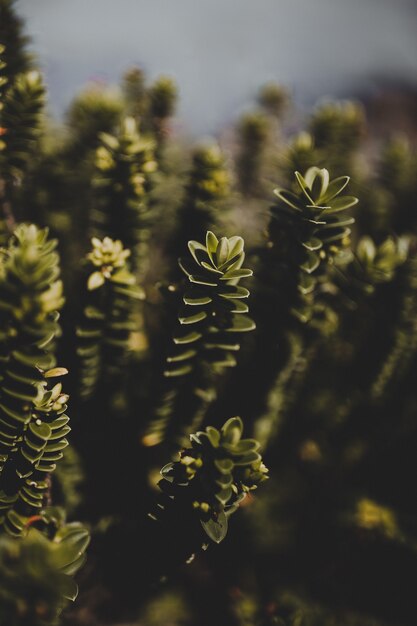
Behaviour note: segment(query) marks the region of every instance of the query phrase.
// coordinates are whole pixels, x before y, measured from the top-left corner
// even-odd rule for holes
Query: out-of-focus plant
[[[163,467],[161,473],[163,477],[159,484],[162,494],[155,514],[151,514],[155,520],[165,522],[165,516],[183,517],[184,522],[196,526],[199,522],[205,534],[201,533],[201,544],[205,544],[204,535],[217,544],[223,541],[227,533],[229,516],[237,510],[241,501],[260,484],[268,478],[268,472],[259,453],[259,443],[253,439],[242,439],[243,424],[239,416],[228,420],[220,430],[209,426],[205,430],[191,435],[191,445],[180,452],[179,459]]]
[[[92,238],[93,249],[87,256],[86,271],[88,275],[83,308],[82,320],[77,328],[78,346],[77,350],[80,360],[80,395],[86,399],[93,394],[101,377],[105,380],[123,369],[129,347],[129,337],[135,326],[132,316],[132,304],[135,300],[144,298],[143,290],[138,286],[127,261],[130,256],[130,249],[124,249],[120,240],[115,241],[107,237],[102,240]]]
[[[147,248],[150,231],[149,216],[149,207],[147,201],[147,193],[149,189],[149,176],[157,167],[153,153],[153,143],[151,139],[140,136],[134,119],[129,117],[123,121],[118,135],[102,134],[100,138],[100,144],[97,149],[95,162],[96,170],[93,180],[94,190],[93,206],[91,212],[91,234],[98,237],[110,236],[121,241],[132,253],[132,260],[135,270],[141,269],[140,264],[147,261]]]

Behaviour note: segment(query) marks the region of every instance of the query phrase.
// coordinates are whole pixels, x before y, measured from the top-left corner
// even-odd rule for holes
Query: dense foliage
[[[27,42],[12,0],[0,2],[0,626],[34,626],[111,624],[229,626],[411,626],[415,625],[414,579],[417,574],[417,522],[414,484],[417,438],[417,151],[404,137],[375,137],[362,106],[353,102],[321,104],[296,130],[289,93],[276,84],[264,85],[255,104],[217,144],[193,145],[172,131],[177,87],[164,75],[150,85],[141,68],[128,69],[118,90],[92,84],[73,100],[61,129],[47,119],[44,82],[26,48]]]

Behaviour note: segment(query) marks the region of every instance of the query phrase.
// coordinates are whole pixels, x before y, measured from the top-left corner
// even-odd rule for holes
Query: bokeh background
[[[179,118],[186,121],[187,130],[197,133],[213,133],[234,119],[263,82],[275,80],[289,87],[299,106],[307,106],[324,96],[340,97],[356,95],[368,97],[388,84],[396,89],[417,86],[417,0],[117,0],[21,0],[16,4],[20,13],[26,19],[29,32],[46,74],[49,89],[51,110],[57,115],[62,114],[76,91],[91,80],[116,83],[125,69],[133,64],[141,64],[151,79],[162,72],[172,75],[178,84],[180,93]]]

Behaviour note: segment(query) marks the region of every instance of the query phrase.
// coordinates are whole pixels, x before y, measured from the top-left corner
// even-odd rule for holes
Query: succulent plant
[[[92,238],[93,249],[87,256],[88,261],[95,267],[100,268],[89,275],[87,286],[90,291],[101,287],[107,279],[112,282],[126,284],[134,284],[135,280],[134,276],[127,271],[125,262],[132,252],[128,249],[124,249],[120,240],[113,241],[110,237],[105,237],[102,241],[97,238]]]
[[[79,591],[73,576],[85,562],[85,551],[89,542],[89,532],[78,523],[66,523],[62,509],[50,508],[41,516],[30,520],[23,534],[18,540],[5,534],[0,536],[0,626],[19,626],[23,625],[38,626],[55,626],[62,610],[68,601],[74,601]]]
[[[353,217],[344,215],[344,211],[358,203],[356,197],[341,195],[349,181],[349,176],[344,176],[331,180],[328,170],[310,167],[304,176],[296,171],[297,192],[279,188],[274,190],[279,202],[271,208],[270,234],[273,245],[278,248],[284,246],[285,262],[298,268],[298,301],[293,308],[293,313],[303,322],[309,322],[314,312],[314,292],[319,282],[326,274],[326,268],[331,264],[345,262],[350,258],[348,243],[349,245],[350,226],[354,221]],[[342,254],[347,251],[348,255]]]
[[[150,236],[150,215],[147,196],[150,186],[150,177],[157,167],[154,155],[154,145],[153,140],[140,134],[135,119],[127,116],[122,122],[116,134],[102,133],[95,155],[95,173],[93,179],[93,204],[91,212],[91,234],[101,239],[108,236],[115,240],[120,240],[124,246],[131,250],[131,263],[135,271],[147,262],[148,241]]]
[[[253,439],[242,439],[243,424],[239,416],[228,420],[220,430],[210,426],[204,430],[190,436],[191,446],[179,452],[179,460],[165,466],[161,471],[163,478],[158,485],[164,493],[164,498],[160,505],[162,512],[165,506],[179,505],[193,511],[196,519],[199,520],[205,532],[212,541],[220,543],[226,535],[228,526],[228,517],[237,510],[240,502],[252,491],[267,478],[267,470],[258,451],[259,443]]]
[[[93,250],[86,257],[87,280],[82,318],[77,329],[78,345],[77,350],[80,361],[80,378],[81,384],[80,393],[83,398],[88,398],[94,391],[102,373],[116,372],[125,360],[128,349],[129,338],[134,326],[132,315],[133,302],[144,298],[144,292],[137,284],[128,264],[130,250],[124,249],[121,242],[105,237],[102,241],[96,238],[92,239]],[[105,356],[107,350],[113,350],[113,358],[107,362]]]
[[[240,348],[239,335],[255,328],[255,322],[247,316],[248,305],[243,302],[249,295],[249,291],[238,284],[241,279],[252,276],[252,270],[241,267],[245,259],[243,238],[236,236],[218,238],[208,230],[205,245],[194,240],[188,243],[191,258],[178,260],[180,267],[188,279],[188,284],[182,290],[184,304],[178,315],[179,323],[173,337],[174,348],[168,356],[164,373],[166,380],[162,401],[156,409],[143,438],[144,445],[156,445],[166,438],[168,430],[177,446],[182,442],[176,438],[179,430],[187,437],[200,426],[211,403],[215,400],[220,375],[228,368],[236,365],[236,353]],[[179,410],[180,419],[170,420]],[[184,402],[187,408],[182,409]]]
[[[149,90],[149,116],[155,121],[165,119],[173,115],[177,98],[177,88],[175,83],[171,77],[167,76],[160,76],[152,85]]]
[[[0,113],[0,126],[2,130],[0,149],[0,163],[3,175],[8,180],[21,178],[29,165],[40,134],[41,118],[44,106],[45,92],[40,72],[33,70],[27,73],[17,76],[16,80],[7,90]]]
[[[225,207],[225,201],[230,191],[231,182],[224,155],[217,144],[203,144],[194,149],[184,197],[180,207],[178,224],[176,230],[176,236],[171,245],[171,253],[177,257],[181,255],[189,240],[193,239],[196,233],[205,232],[213,227],[213,224],[218,222],[218,217]]]
[[[409,247],[409,240],[406,236],[397,238],[389,237],[383,241],[378,246],[369,236],[364,236],[359,240],[356,250],[356,261],[354,264],[354,272],[357,279],[362,280],[364,289],[372,292],[377,284],[391,281],[395,274],[398,267],[404,264],[408,257]]]
[[[184,306],[179,315],[180,326],[174,337],[175,351],[167,360],[166,376],[180,376],[188,374],[194,369],[195,365],[204,361],[217,370],[224,367],[236,365],[234,354],[240,348],[238,338],[240,333],[255,329],[255,323],[247,316],[248,306],[242,301],[249,296],[249,291],[238,284],[241,279],[252,276],[253,271],[242,267],[244,260],[244,240],[240,237],[223,238],[219,240],[210,230],[206,237],[206,245],[190,240],[189,247],[192,259],[180,259],[180,267],[188,278],[190,284],[183,297]]]
[[[55,357],[53,351],[53,341],[59,330],[58,322],[59,310],[63,303],[62,286],[59,276],[58,256],[55,250],[57,241],[47,239],[48,233],[47,229],[41,231],[32,225],[22,225],[17,228],[11,245],[5,254],[0,281],[0,315],[2,326],[0,338],[0,472],[11,456],[25,431],[36,437],[37,424],[32,424],[31,431],[27,431],[32,421],[33,404],[39,396],[39,385],[44,379],[44,372],[55,366]]]

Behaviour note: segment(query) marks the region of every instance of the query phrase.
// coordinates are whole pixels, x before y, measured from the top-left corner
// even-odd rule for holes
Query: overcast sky
[[[263,82],[273,79],[288,85],[300,103],[310,102],[323,95],[335,95],[365,84],[369,77],[382,74],[392,77],[404,77],[417,82],[417,0],[18,0],[17,8],[27,20],[27,28],[47,76],[52,111],[58,113],[64,110],[74,93],[94,77],[114,83],[128,66],[139,64],[148,71],[150,78],[162,73],[170,74],[178,81],[181,95],[179,113],[190,130],[198,132],[214,132],[237,115]]]

